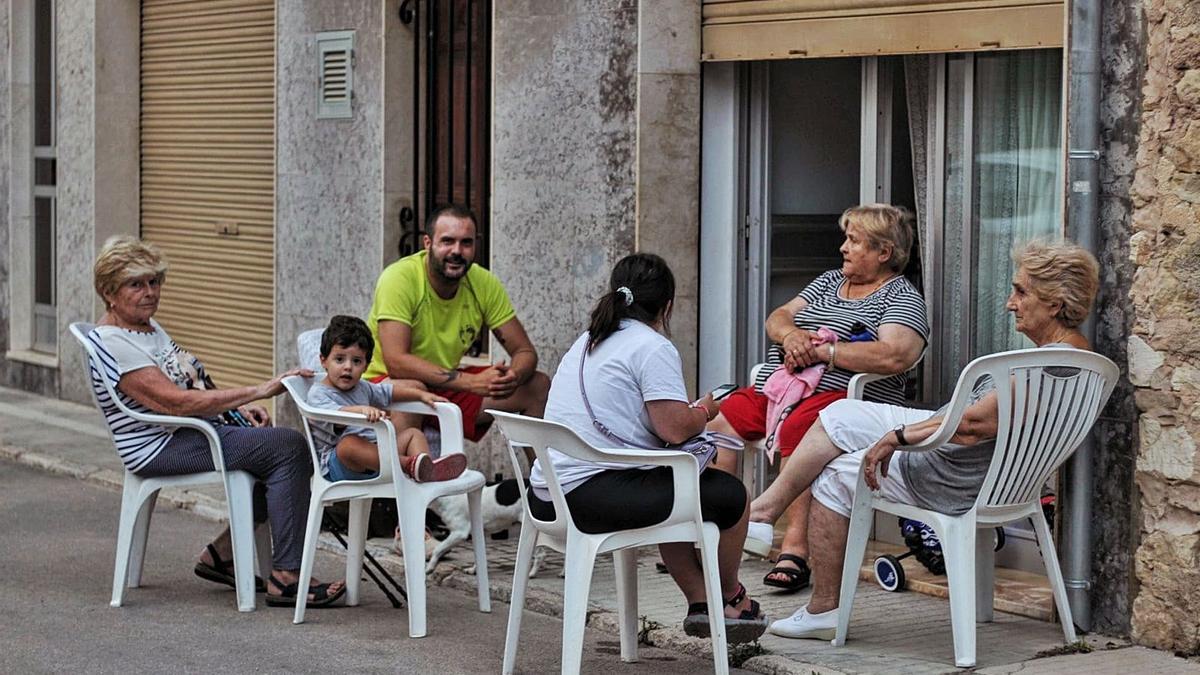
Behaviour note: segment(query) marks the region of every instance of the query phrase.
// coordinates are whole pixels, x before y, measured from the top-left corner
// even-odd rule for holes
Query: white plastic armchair
[[[700,509],[698,464],[693,456],[685,452],[594,448],[562,424],[489,409],[508,443],[515,475],[523,475],[517,447],[531,447],[542,467],[556,515],[554,521],[535,520],[522,490],[523,518],[516,561],[502,671],[506,675],[513,673],[523,608],[533,554],[537,546],[547,546],[565,555],[563,630],[561,665],[562,673],[579,673],[588,597],[596,555],[613,553],[619,614],[621,660],[628,662],[636,661],[638,632],[637,547],[670,542],[695,542],[700,549],[709,608],[723,607],[717,563],[718,528],[714,523],[703,521]],[[548,452],[550,447],[570,457],[584,461],[665,466],[672,470],[675,500],[671,514],[662,522],[651,527],[589,535],[576,529]],[[715,672],[728,673],[725,628],[721,611],[715,610],[709,613]]]
[[[252,492],[256,479],[248,472],[226,470],[220,440],[211,424],[199,418],[143,413],[130,408],[109,379],[116,373],[104,374],[101,369],[112,370],[114,365],[101,358],[102,346],[92,332],[94,323],[77,322],[70,325],[70,331],[83,347],[88,368],[88,388],[101,415],[114,408],[137,421],[158,426],[194,429],[202,433],[208,442],[215,471],[151,478],[142,478],[126,469],[124,473],[121,510],[118,529],[111,606],[119,607],[123,604],[126,588],[140,586],[150,522],[159,490],[168,487],[187,487],[211,484],[222,484],[228,506],[238,607],[240,611],[253,611],[255,607],[254,557],[257,548],[259,572],[265,580],[271,571],[269,530],[265,527],[259,528],[257,541],[254,527]],[[103,394],[96,392],[95,383],[100,383]]]
[[[490,600],[481,508],[481,492],[486,480],[480,472],[469,469],[453,480],[422,483],[413,482],[401,469],[394,428],[389,419],[370,424],[363,415],[316,408],[307,403],[308,390],[325,375],[319,372],[312,378],[290,376],[284,380],[285,387],[302,415],[305,433],[314,467],[320,466],[311,430],[312,421],[374,428],[376,432],[380,471],[373,479],[331,482],[315,467],[311,482],[311,495],[294,623],[303,623],[309,586],[324,507],[336,501],[350,501],[349,512],[346,578],[346,605],[358,605],[364,551],[371,500],[376,497],[395,498],[404,557],[410,637],[422,637],[427,635],[424,532],[426,509],[433,500],[448,495],[467,494],[475,559],[479,610],[490,613]],[[392,403],[389,410],[436,416],[440,423],[443,455],[463,452],[461,412],[456,405],[438,402],[433,408],[423,403]]]
[[[938,430],[924,442],[905,449],[910,452],[929,451],[949,443],[970,401],[973,387],[980,378],[989,375],[996,384],[999,421],[994,453],[974,506],[966,513],[954,516],[878,498],[867,486],[860,470],[850,522],[841,586],[837,632],[833,644],[839,646],[845,643],[858,578],[875,510],[921,521],[933,527],[940,539],[946,563],[956,666],[966,668],[976,665],[975,621],[990,622],[993,616],[994,557],[992,537],[978,537],[976,531],[1027,518],[1032,521],[1067,643],[1075,642],[1076,636],[1053,540],[1040,505],[1040,490],[1052,473],[1074,452],[1096,420],[1114,388],[1120,370],[1112,361],[1096,353],[1068,348],[1041,348],[1004,352],[975,359],[961,373],[948,410]]]

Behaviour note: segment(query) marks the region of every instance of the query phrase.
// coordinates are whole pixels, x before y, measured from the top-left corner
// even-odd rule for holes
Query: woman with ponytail
[[[588,328],[565,354],[552,381],[545,419],[566,425],[594,447],[614,447],[614,438],[626,439],[629,447],[661,447],[681,443],[702,432],[718,410],[710,396],[691,404],[686,392],[680,356],[667,337],[675,287],[672,271],[658,255],[639,253],[620,259],[611,275],[609,288],[592,311]],[[664,467],[580,461],[550,450],[550,456],[577,527],[588,534],[645,527],[664,521],[672,510],[674,495],[671,469]],[[728,641],[735,642],[753,641],[764,632],[767,622],[756,601],[750,600],[737,577],[749,514],[745,489],[739,480],[724,471],[704,471],[699,475],[702,517],[722,529],[718,555]],[[709,626],[703,574],[691,542],[660,545],[661,556],[689,604],[683,628],[691,636],[708,637]],[[530,477],[529,508],[538,520],[553,520],[554,512],[540,464],[535,462]],[[592,415],[612,433],[606,436],[593,423]]]

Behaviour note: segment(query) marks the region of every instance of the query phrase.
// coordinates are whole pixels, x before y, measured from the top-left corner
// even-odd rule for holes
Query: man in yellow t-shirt
[[[389,378],[418,380],[458,405],[462,411],[465,437],[478,442],[492,421],[483,411],[490,408],[542,417],[551,380],[536,368],[538,356],[515,312],[502,284],[489,270],[473,265],[476,242],[476,219],[467,207],[452,205],[436,209],[428,219],[423,242],[425,249],[387,266],[378,279],[368,323],[377,346],[364,376],[376,382]],[[499,362],[488,366],[459,368],[460,361],[477,338],[489,329],[510,356],[511,363]]]

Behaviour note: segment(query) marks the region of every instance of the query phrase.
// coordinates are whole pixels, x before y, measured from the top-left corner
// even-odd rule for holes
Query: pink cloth
[[[768,428],[766,453],[769,462],[773,464],[779,443],[776,432],[779,426],[797,403],[811,395],[816,389],[826,369],[826,364],[815,364],[793,373],[781,366],[768,378],[763,387],[763,394],[768,398],[766,417]],[[816,332],[812,340],[813,346],[837,342],[838,338],[837,334],[827,327],[821,327]]]

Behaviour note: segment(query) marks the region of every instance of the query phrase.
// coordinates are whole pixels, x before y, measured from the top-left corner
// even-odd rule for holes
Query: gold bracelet
[[[829,356],[828,365],[831,370],[835,368],[836,350],[836,342],[829,342]]]

